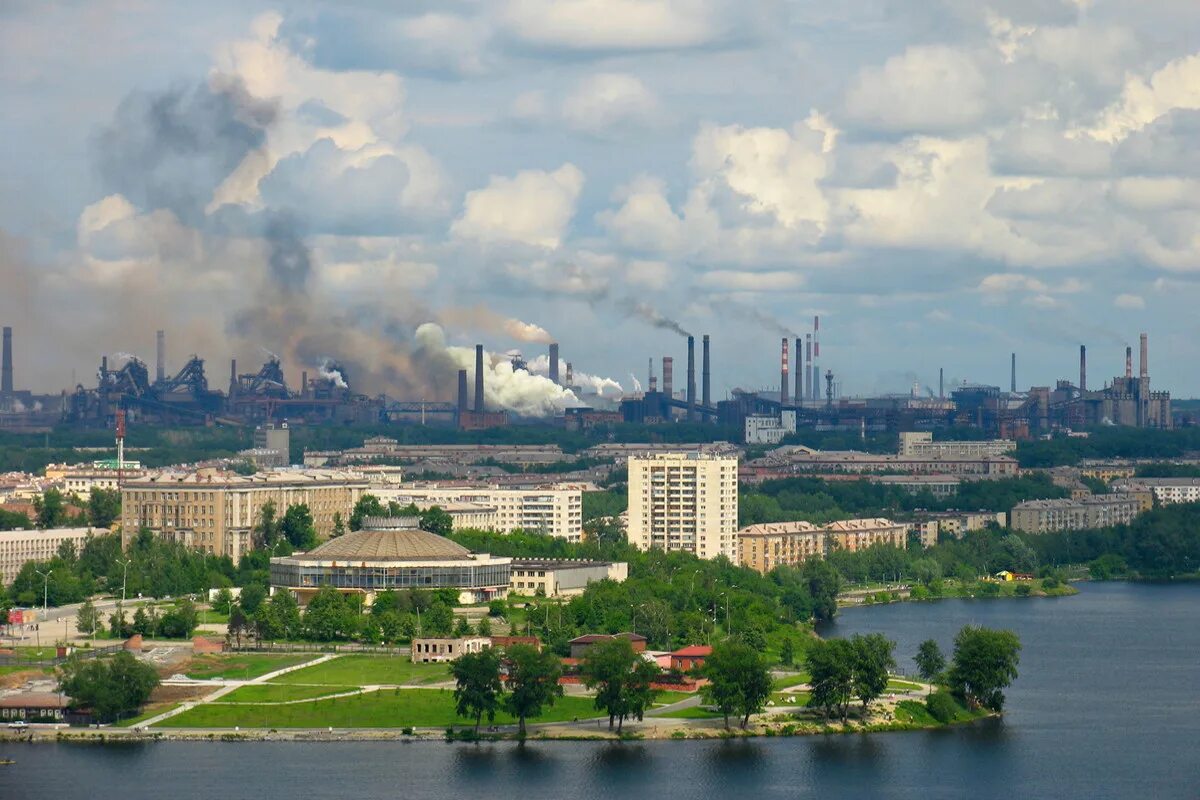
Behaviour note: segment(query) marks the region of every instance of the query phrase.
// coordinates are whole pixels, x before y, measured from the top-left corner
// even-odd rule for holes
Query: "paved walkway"
[[[339,654],[328,654],[307,662],[290,666],[247,680],[230,680],[215,691],[197,700],[188,701],[175,708],[143,721],[136,727],[149,728],[165,720],[189,710],[197,705],[212,702],[244,686],[266,683],[287,673],[319,664],[337,658]],[[171,685],[205,684],[211,686],[211,681],[167,681]]]

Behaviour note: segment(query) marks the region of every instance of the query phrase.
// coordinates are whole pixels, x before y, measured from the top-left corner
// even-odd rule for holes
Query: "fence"
[[[294,653],[351,654],[371,654],[409,656],[411,652],[410,646],[389,646],[352,643],[331,644],[326,643],[282,642],[263,642],[247,641],[240,644],[231,641],[224,646],[227,652]]]
[[[114,654],[122,650],[124,646],[121,642],[113,645],[93,648],[74,648],[71,656],[65,656],[46,659],[35,659],[22,656],[18,654],[10,655],[0,655],[0,666],[27,666],[33,668],[51,667],[60,665],[68,660],[72,656],[83,659],[89,659]]]

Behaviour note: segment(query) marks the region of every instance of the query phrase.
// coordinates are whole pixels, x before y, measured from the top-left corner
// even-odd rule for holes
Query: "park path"
[[[670,704],[645,711],[644,717],[654,717],[661,716],[667,713],[686,708],[695,707],[701,705],[701,698],[699,693]]]
[[[196,700],[188,701],[175,708],[143,721],[138,727],[149,728],[196,706],[202,704],[212,702],[244,686],[266,683],[285,674],[326,662],[338,657],[338,654],[326,654],[313,660],[290,666],[247,680],[235,680],[227,681],[215,691]],[[166,682],[176,685],[186,685],[190,682]],[[211,683],[205,680],[200,683]]]

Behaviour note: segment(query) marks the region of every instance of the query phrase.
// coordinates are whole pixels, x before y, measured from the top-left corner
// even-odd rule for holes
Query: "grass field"
[[[358,686],[336,686],[330,685],[314,686],[266,683],[243,686],[217,700],[218,703],[273,703],[312,699],[355,690]]]
[[[134,717],[122,720],[114,724],[114,726],[123,728],[135,726],[150,718],[177,708],[182,703],[171,703],[154,706],[146,709],[140,714]]]
[[[682,692],[676,691],[661,691],[657,696],[655,702],[659,705],[669,705],[695,696],[695,693]]]
[[[285,705],[231,705],[207,704],[198,706],[163,722],[160,727],[230,728],[237,726],[252,728],[367,728],[440,727],[472,724],[455,714],[453,695],[449,690],[425,689],[383,690],[359,696]],[[533,723],[593,718],[598,714],[592,707],[592,697],[559,697],[554,706]],[[507,724],[516,721],[500,713],[495,724]]]
[[[44,668],[31,665],[7,665],[5,666],[0,666],[0,676],[23,672],[50,674],[54,673],[52,668]]]
[[[306,662],[317,658],[312,654],[290,654],[282,655],[274,654],[241,653],[237,654],[212,654],[197,656],[188,666],[186,673],[188,677],[199,679],[225,678],[232,679],[248,679],[257,677],[285,667]]]
[[[385,684],[426,684],[451,681],[448,665],[415,663],[403,656],[347,655],[284,675],[272,682],[291,684],[313,684],[343,686],[355,686]]]
[[[916,691],[923,688],[921,685],[913,682],[895,679],[890,679],[887,684],[887,690],[891,692],[901,692]]]
[[[774,678],[772,683],[774,691],[779,691],[791,687],[807,683],[809,679],[807,672],[800,672],[795,674]]]
[[[657,716],[664,718],[689,719],[707,719],[720,718],[723,716],[719,711],[711,710],[701,706],[694,706],[668,712]]]
[[[805,691],[781,693],[783,692],[772,693],[770,699],[774,702],[777,707],[790,708],[800,708],[807,707],[811,693]],[[794,698],[794,702],[790,703],[787,700]]]

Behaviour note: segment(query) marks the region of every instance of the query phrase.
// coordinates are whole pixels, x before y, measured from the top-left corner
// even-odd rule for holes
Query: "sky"
[[[1089,345],[1089,386],[1122,372],[1124,347],[1148,332],[1153,383],[1181,397],[1200,395],[1200,282],[1200,5],[1191,0],[927,0],[849,0],[839,3],[764,0],[531,0],[292,3],[9,0],[0,14],[0,321],[16,328],[16,386],[49,392],[93,378],[100,354],[134,353],[153,364],[155,329],[166,330],[171,371],[193,352],[207,359],[210,383],[223,389],[232,356],[246,372],[277,352],[291,376],[334,359],[363,391],[448,400],[471,344],[538,357],[552,338],[588,381],[630,390],[646,380],[647,358],[674,355],[681,379],[686,331],[713,336],[713,392],[777,386],[780,335],[805,333],[820,314],[822,360],[847,393],[903,392],[938,379],[1007,385],[1011,351],[1022,387],[1076,378],[1079,344]]]

